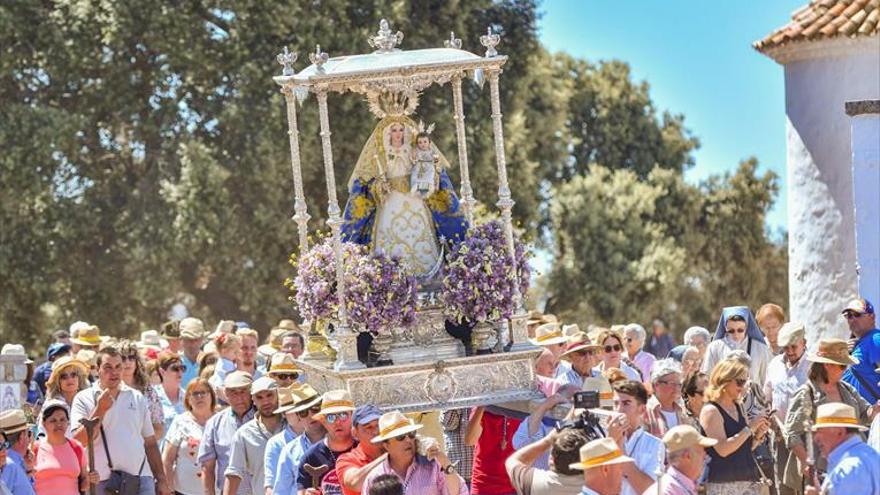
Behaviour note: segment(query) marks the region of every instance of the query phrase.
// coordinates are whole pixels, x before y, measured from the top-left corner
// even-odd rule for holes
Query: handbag
[[[140,475],[143,469],[146,457],[142,462],[137,475],[133,475],[121,470],[114,470],[111,458],[106,441],[106,437],[102,424],[100,430],[103,446],[107,457],[108,465],[111,471],[110,477],[107,481],[104,488],[105,492],[114,495],[138,495],[140,488]]]

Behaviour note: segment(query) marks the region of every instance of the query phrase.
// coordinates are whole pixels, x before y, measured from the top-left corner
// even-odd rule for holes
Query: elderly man
[[[252,403],[250,389],[253,382],[252,377],[245,372],[235,371],[227,375],[224,380],[224,386],[229,407],[215,414],[207,421],[199,448],[198,461],[201,467],[202,481],[206,495],[213,495],[222,493],[226,469],[229,462],[235,432],[246,423],[254,418],[256,412],[252,407]],[[245,485],[239,485],[239,494],[244,494]]]
[[[111,476],[111,470],[123,471],[140,479],[138,495],[170,495],[170,490],[166,481],[164,468],[150,417],[148,402],[140,392],[125,385],[122,379],[123,357],[115,346],[108,346],[99,350],[97,355],[99,379],[92,387],[82,390],[75,396],[71,409],[71,424],[76,425],[72,436],[94,452],[96,469],[101,480],[97,486],[97,493],[101,495],[108,493],[107,486]],[[90,438],[85,428],[79,421],[86,418],[99,421],[100,428],[93,432],[94,437]]]
[[[692,495],[697,493],[697,481],[705,468],[706,448],[716,445],[717,440],[702,436],[692,425],[679,425],[669,430],[664,436],[662,441],[665,447],[668,466],[665,472],[657,483],[648,488],[644,493],[649,494],[672,495]]]
[[[821,486],[821,493],[838,494],[880,494],[880,454],[865,444],[859,433],[867,428],[859,424],[859,420],[853,407],[842,403],[833,402],[820,405],[816,411],[816,423],[812,428],[815,433],[815,440],[828,462],[828,470],[824,481]],[[811,495],[820,493],[816,486],[808,486],[804,494]]]
[[[707,348],[711,339],[711,336],[708,330],[703,327],[697,326],[693,326],[687,329],[683,337],[684,345],[696,347],[699,351],[699,358],[701,362],[704,359]]]
[[[205,331],[204,324],[199,318],[187,317],[179,322],[178,327],[181,345],[181,362],[185,367],[181,383],[181,388],[185,390],[189,383],[194,379],[198,377],[199,369],[198,358],[203,341],[203,336]]]
[[[348,391],[344,390],[330,390],[323,395],[320,410],[315,416],[327,432],[324,439],[315,443],[304,455],[299,466],[296,483],[298,492],[308,495],[333,494],[341,493],[341,481],[336,472],[336,460],[342,455],[352,450],[356,444],[352,434],[352,414],[355,410],[355,405]],[[326,465],[327,470],[321,471],[316,469]]]
[[[623,464],[635,462],[633,459],[623,454],[618,444],[612,438],[603,438],[588,442],[579,451],[580,462],[571,464],[569,468],[583,471],[584,485],[582,489],[582,495],[616,495],[620,493],[623,477]]]
[[[647,401],[644,422],[646,430],[657,438],[661,437],[671,428],[680,424],[688,423],[687,416],[680,404],[681,388],[682,384],[681,369],[678,363],[670,358],[655,361],[651,377],[651,383],[655,394]]]
[[[789,456],[789,451],[785,445],[782,433],[782,429],[788,410],[789,404],[795,393],[807,380],[810,363],[804,356],[806,348],[805,332],[804,325],[800,323],[790,322],[783,325],[777,336],[777,342],[782,352],[771,360],[767,372],[767,380],[763,388],[765,399],[769,403],[776,416],[771,425],[775,433],[775,465],[776,485],[781,495],[795,492],[782,483],[786,462]]]
[[[625,380],[614,385],[614,411],[624,416],[622,435],[614,438],[623,450],[625,454],[633,458],[635,462],[622,465],[624,478],[621,495],[635,495],[640,494],[654,482],[660,461],[658,454],[662,443],[659,438],[645,431],[642,427],[642,419],[646,412],[646,405],[648,398],[647,390],[642,383],[630,380]]]
[[[264,492],[264,462],[267,443],[271,437],[280,432],[286,425],[280,413],[276,411],[278,404],[277,384],[270,377],[262,377],[252,382],[250,390],[252,400],[257,412],[254,418],[246,423],[234,433],[229,463],[225,471],[224,494],[239,493],[239,488],[243,486],[245,493],[260,494]]]
[[[853,386],[868,403],[873,404],[880,401],[880,387],[878,383],[880,375],[875,369],[880,365],[880,329],[877,329],[875,311],[873,305],[865,299],[855,299],[848,304],[842,313],[846,319],[851,332],[851,337],[855,341],[851,353],[858,363],[847,369],[841,379]]]
[[[702,364],[701,371],[709,375],[715,366],[730,353],[735,350],[744,350],[751,360],[750,375],[755,383],[762,384],[766,382],[766,370],[772,356],[763,336],[749,308],[742,306],[724,308],[718,323],[713,341],[709,344]]]
[[[286,412],[287,417],[296,416],[296,421],[300,422],[301,433],[283,448],[279,457],[273,488],[274,495],[295,495],[297,491],[297,479],[301,461],[306,452],[316,443],[322,440],[326,434],[326,430],[316,417],[321,409],[322,396],[309,385],[296,383],[290,387],[293,404]]]
[[[579,449],[588,442],[589,438],[585,432],[579,429],[569,428],[560,431],[553,429],[548,435],[517,450],[504,463],[513,487],[522,495],[575,495],[580,493],[583,482],[582,476],[578,471],[571,469],[570,465],[579,461]],[[542,469],[535,466],[535,462],[549,451],[549,469]]]
[[[568,345],[560,357],[568,361],[570,365],[564,373],[556,378],[558,382],[563,385],[571,385],[580,388],[586,378],[599,376],[600,372],[594,369],[595,356],[600,346],[592,344],[587,334],[581,332],[571,337]]]
[[[375,405],[367,404],[357,408],[353,416],[352,435],[359,444],[353,450],[338,457],[336,467],[337,475],[342,483],[342,495],[359,495],[364,482],[368,474],[385,459],[383,445],[372,441],[379,433],[378,423],[382,413]]]
[[[33,484],[33,459],[26,460],[29,455],[33,455],[31,451],[33,436],[31,429],[32,425],[28,423],[26,416],[23,410],[19,409],[10,409],[0,412],[0,431],[5,437],[6,443],[6,454],[7,458],[21,469],[21,472],[27,475],[29,483]]]
[[[372,439],[372,443],[383,445],[388,457],[369,473],[363,484],[363,493],[370,493],[370,488],[377,477],[384,474],[393,474],[400,478],[404,486],[404,495],[466,495],[468,491],[465,481],[455,470],[453,465],[437,443],[428,437],[416,440],[416,432],[424,426],[415,423],[398,411],[392,411],[382,415],[379,421],[379,434]],[[418,453],[420,449],[416,442],[429,442],[423,448],[425,452],[424,456]]]
[[[628,358],[636,365],[640,372],[643,380],[650,377],[653,365],[656,360],[655,356],[642,350],[646,337],[645,329],[640,325],[636,323],[632,323],[624,326],[624,345]]]
[[[26,473],[21,467],[8,457],[9,451],[7,445],[8,439],[5,433],[0,431],[0,492],[9,493],[12,495],[34,495],[34,489],[31,482]],[[8,492],[3,492],[4,488]]]

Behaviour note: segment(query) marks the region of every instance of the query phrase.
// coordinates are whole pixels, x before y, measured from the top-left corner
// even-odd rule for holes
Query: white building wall
[[[847,337],[849,332],[839,310],[857,293],[856,257],[850,139],[850,119],[844,111],[844,102],[850,100],[878,99],[880,93],[880,36],[857,40],[812,42],[803,47],[795,46],[781,57],[785,67],[789,254],[790,319],[806,324],[808,342],[814,342],[820,337]]]
[[[860,295],[875,304],[880,304],[880,107],[880,100],[875,100],[871,113],[858,114],[852,117],[852,172],[855,179],[854,184],[856,247],[858,266],[858,287]]]

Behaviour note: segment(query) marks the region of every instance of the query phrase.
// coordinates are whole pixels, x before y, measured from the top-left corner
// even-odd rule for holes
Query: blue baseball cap
[[[842,313],[852,312],[860,314],[874,314],[875,311],[873,305],[866,299],[861,298],[857,299],[854,299],[847,304]]]
[[[56,342],[49,345],[47,349],[47,353],[46,355],[48,360],[52,360],[52,359],[60,354],[68,353],[71,349],[71,345],[60,342]]]
[[[382,412],[375,405],[367,404],[357,408],[354,413],[353,418],[353,424],[362,426],[377,420],[382,416]]]

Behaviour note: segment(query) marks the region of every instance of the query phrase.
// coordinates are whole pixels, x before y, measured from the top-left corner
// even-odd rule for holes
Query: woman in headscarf
[[[734,350],[744,350],[751,358],[750,375],[755,382],[761,384],[765,382],[767,367],[772,356],[762,333],[749,309],[744,306],[724,307],[718,323],[713,341],[709,344],[700,370],[710,376],[714,367]]]

